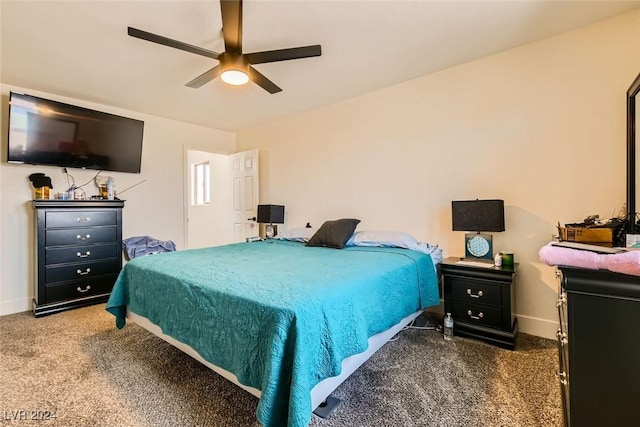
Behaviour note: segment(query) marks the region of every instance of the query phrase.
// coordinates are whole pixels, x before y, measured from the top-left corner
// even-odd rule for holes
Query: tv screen
[[[19,93],[11,92],[9,113],[8,162],[15,163],[22,163],[134,173],[140,173],[144,122],[137,120]]]

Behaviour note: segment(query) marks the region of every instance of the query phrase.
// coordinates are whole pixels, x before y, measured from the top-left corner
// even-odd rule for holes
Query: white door
[[[256,220],[258,200],[258,149],[249,151],[237,153],[230,155],[233,180],[232,190],[233,210],[233,242],[243,242],[248,237],[259,236],[259,228]]]
[[[227,244],[233,242],[233,231],[231,210],[232,202],[232,186],[231,163],[228,155],[212,153],[194,150],[187,150],[187,193],[186,197],[187,231],[186,245],[188,249],[216,246]],[[206,166],[208,170],[207,182],[201,182],[202,176],[197,176],[196,171],[199,166]]]

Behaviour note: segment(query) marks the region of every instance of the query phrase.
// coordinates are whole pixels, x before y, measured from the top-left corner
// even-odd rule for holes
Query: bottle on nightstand
[[[500,267],[502,264],[502,254],[501,252],[497,252],[494,258],[494,264],[496,267]]]
[[[454,322],[452,318],[451,313],[447,313],[446,317],[444,319],[444,339],[447,340],[451,340],[453,337],[453,330]]]

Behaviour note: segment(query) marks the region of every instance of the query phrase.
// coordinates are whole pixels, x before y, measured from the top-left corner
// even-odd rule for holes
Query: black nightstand
[[[489,268],[458,264],[460,257],[451,257],[444,260],[441,264],[441,270],[444,286],[445,315],[449,311],[454,319],[454,335],[481,339],[492,344],[505,348],[513,350],[518,332],[518,324],[513,311],[515,299],[514,284],[515,276],[518,264],[512,266],[496,267]]]

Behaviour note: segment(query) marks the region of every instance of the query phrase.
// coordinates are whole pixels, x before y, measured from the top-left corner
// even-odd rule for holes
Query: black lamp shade
[[[284,224],[284,210],[286,208],[282,205],[258,205],[257,210],[257,223],[276,224]]]
[[[452,201],[452,230],[455,231],[498,232],[505,231],[504,212],[504,200],[469,200],[467,201]]]

